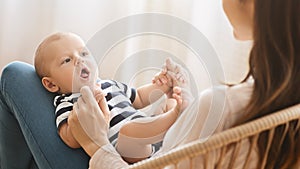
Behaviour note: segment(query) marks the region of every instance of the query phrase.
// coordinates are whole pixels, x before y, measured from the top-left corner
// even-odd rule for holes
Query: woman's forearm
[[[91,142],[84,144],[83,142],[82,147],[89,156],[92,157],[95,153],[96,152],[101,148],[99,146],[93,142]]]
[[[91,158],[89,165],[89,169],[98,169],[102,168],[109,169],[119,169],[123,168],[128,167],[128,164],[124,161],[111,144],[107,144],[98,149]]]

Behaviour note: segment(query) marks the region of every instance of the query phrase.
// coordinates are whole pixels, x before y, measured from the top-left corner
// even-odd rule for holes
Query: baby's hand
[[[100,88],[96,88],[94,91],[94,96],[98,104],[99,103],[103,100],[101,99],[105,99],[106,93],[103,92]]]
[[[110,113],[105,97],[107,94],[104,92],[103,91],[100,87],[96,87],[94,91],[94,96],[97,102],[105,117],[106,122],[109,124],[110,114]]]
[[[173,83],[171,77],[167,75],[167,73],[166,69],[163,69],[153,77],[152,82],[154,84],[156,84],[161,86],[165,84],[169,86],[171,88],[173,87]]]

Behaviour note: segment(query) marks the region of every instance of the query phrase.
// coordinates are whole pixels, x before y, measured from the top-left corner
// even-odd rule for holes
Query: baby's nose
[[[76,60],[75,64],[77,65],[84,62],[84,60],[80,57],[76,57]]]

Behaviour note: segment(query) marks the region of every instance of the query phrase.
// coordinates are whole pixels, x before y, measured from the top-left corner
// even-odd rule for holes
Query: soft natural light
[[[164,1],[154,0],[149,1],[145,0],[116,0],[106,1],[90,0],[86,1],[80,0],[67,0],[63,1],[57,0],[49,1],[29,0],[25,1],[13,0],[0,0],[0,21],[1,25],[0,34],[0,65],[1,69],[8,63],[14,60],[21,60],[32,64],[34,52],[37,46],[44,37],[54,32],[61,31],[70,31],[79,34],[83,39],[87,41],[93,37],[97,32],[107,25],[117,20],[131,15],[147,13],[161,13],[170,15],[183,20],[197,28],[200,32],[204,34],[215,49],[223,66],[227,82],[236,82],[243,78],[248,68],[240,66],[247,62],[248,48],[252,42],[239,42],[235,40],[231,34],[231,29],[227,20],[222,10],[222,5],[220,0],[168,0]],[[101,75],[105,77],[112,77],[113,71],[108,68],[118,66],[123,59],[133,53],[144,50],[150,49],[156,49],[168,51],[188,65],[191,72],[199,85],[200,89],[206,88],[209,84],[202,65],[188,48],[173,40],[157,36],[144,35],[130,38],[123,42],[108,54],[109,65],[103,64],[103,70]],[[149,81],[148,78],[143,80]],[[234,64],[231,60],[235,60]]]

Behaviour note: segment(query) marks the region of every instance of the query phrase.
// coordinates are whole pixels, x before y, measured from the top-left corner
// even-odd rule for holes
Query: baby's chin
[[[72,93],[79,93],[81,88],[85,86],[87,86],[93,91],[95,88],[95,83],[91,84],[93,83],[85,83],[81,84],[78,84],[73,86],[72,91]]]

